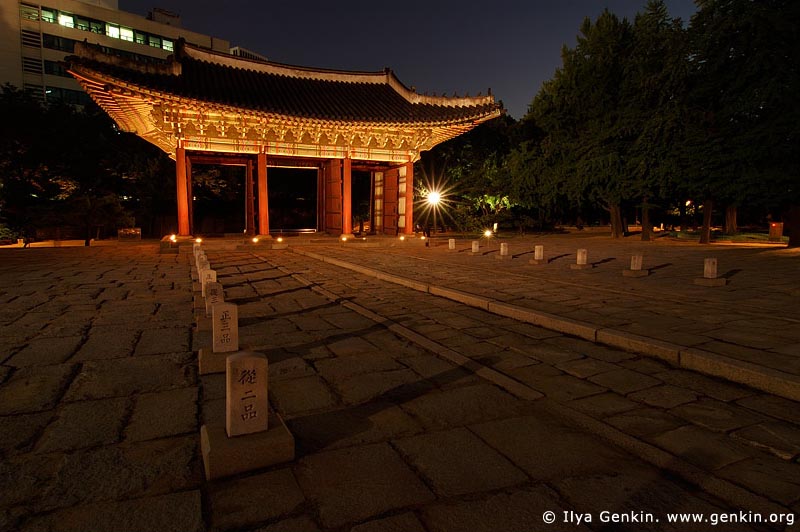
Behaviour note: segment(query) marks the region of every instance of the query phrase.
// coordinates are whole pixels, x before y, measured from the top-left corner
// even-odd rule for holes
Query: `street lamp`
[[[437,211],[438,205],[441,200],[441,195],[438,191],[433,191],[428,194],[427,199],[428,203],[430,204],[433,211],[433,231],[432,235],[435,234],[437,227]],[[433,237],[431,237],[431,246],[433,246]]]

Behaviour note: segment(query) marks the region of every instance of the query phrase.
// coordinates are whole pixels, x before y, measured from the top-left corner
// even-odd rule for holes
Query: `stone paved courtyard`
[[[224,418],[224,374],[198,376],[196,351],[211,342],[208,330],[197,330],[190,253],[160,254],[155,243],[88,248],[0,250],[0,529],[31,531],[355,531],[721,530],[710,525],[667,524],[666,512],[757,512],[775,515],[800,512],[800,405],[790,399],[798,369],[800,334],[795,308],[800,255],[788,250],[653,244],[645,252],[651,267],[671,262],[644,279],[624,280],[619,270],[635,244],[588,238],[556,237],[546,243],[551,256],[564,255],[543,267],[528,265],[524,254],[510,261],[494,261],[491,242],[477,258],[445,248],[317,245],[287,250],[207,250],[229,302],[238,303],[241,345],[266,354],[270,363],[270,400],[296,438],[296,461],[217,481],[205,481],[199,446],[199,425]],[[779,370],[782,384],[771,391],[678,367],[662,359],[538,326],[406,286],[413,280],[536,310],[601,329],[613,329],[758,365],[762,382]],[[714,289],[691,285],[708,251],[719,255],[730,285]],[[592,248],[604,246],[592,271],[571,272],[564,261],[576,245]],[[653,513],[661,522],[609,526],[598,521],[601,511]],[[783,530],[783,525],[731,524],[724,530]],[[592,523],[563,523],[564,511],[593,515]],[[513,254],[532,249],[531,240],[510,240]],[[556,524],[543,523],[546,511],[557,512]]]

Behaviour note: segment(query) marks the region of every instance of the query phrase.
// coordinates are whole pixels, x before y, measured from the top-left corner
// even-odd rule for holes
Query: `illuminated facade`
[[[74,0],[47,0],[43,3],[14,0],[0,0],[0,84],[9,83],[47,101],[65,101],[69,103],[84,103],[87,95],[67,72],[63,65],[64,58],[74,52],[75,43],[86,41],[103,47],[107,50],[140,62],[164,60],[174,51],[175,43],[182,38],[200,47],[227,52],[230,42],[182,29],[177,15],[155,8],[147,18],[118,10],[118,2],[113,0],[78,1]]]
[[[174,56],[166,63],[148,64],[109,54],[94,46],[77,45],[68,69],[86,91],[125,131],[136,133],[175,158],[178,207],[178,233],[185,237],[193,234],[191,165],[196,164],[233,164],[245,166],[245,228],[248,234],[270,234],[267,167],[316,168],[317,201],[315,230],[344,235],[352,233],[352,171],[369,172],[371,180],[370,212],[373,231],[384,234],[413,233],[413,164],[423,152],[502,113],[493,96],[443,97],[421,95],[403,85],[389,69],[378,72],[350,72],[304,68],[248,59],[206,50],[181,42],[176,43]]]

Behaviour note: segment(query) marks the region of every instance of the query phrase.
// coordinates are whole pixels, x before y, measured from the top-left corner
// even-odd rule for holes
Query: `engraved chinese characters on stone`
[[[214,353],[238,351],[239,347],[238,322],[238,309],[236,305],[232,303],[218,303],[212,306],[212,348]]]
[[[226,400],[226,430],[229,437],[266,431],[268,427],[268,362],[265,356],[257,353],[249,352],[241,352],[227,357],[226,366],[227,379]]]
[[[207,317],[211,317],[212,309],[214,305],[224,302],[224,292],[222,284],[218,283],[209,283],[206,288],[205,304]]]
[[[206,293],[208,284],[217,282],[217,274],[215,270],[210,269],[206,269],[202,271],[200,280],[201,284],[202,296],[206,298]]]

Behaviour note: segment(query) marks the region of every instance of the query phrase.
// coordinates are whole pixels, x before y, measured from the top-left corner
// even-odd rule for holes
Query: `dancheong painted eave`
[[[492,95],[472,97],[449,97],[421,95],[403,85],[389,69],[378,72],[352,72],[314,69],[251,60],[204,50],[181,42],[166,63],[143,64],[105,53],[95,46],[79,43],[69,60],[69,70],[87,92],[117,123],[121,129],[138,134],[171,155],[178,145],[194,151],[250,153],[321,158],[343,158],[400,163],[417,160],[421,152],[471,129],[483,122],[501,115],[503,111]]]

